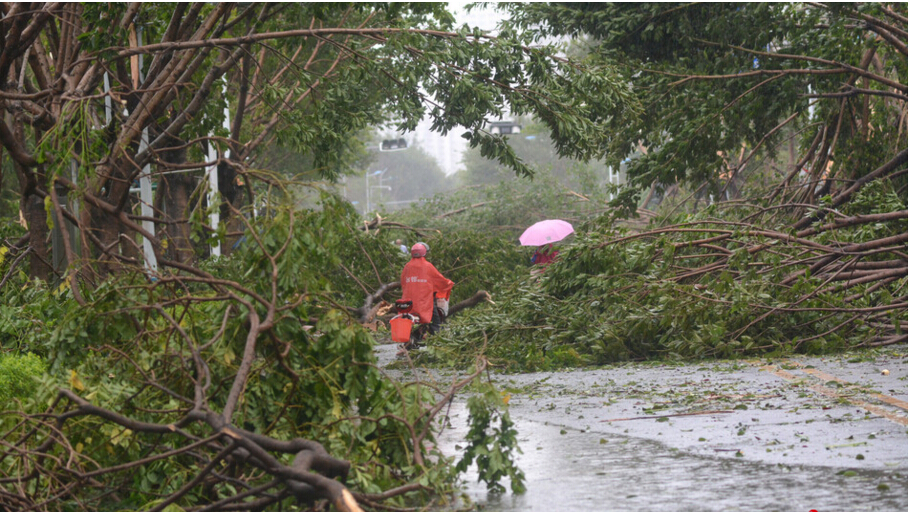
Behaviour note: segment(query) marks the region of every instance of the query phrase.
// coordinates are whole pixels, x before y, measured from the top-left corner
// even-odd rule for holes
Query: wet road
[[[727,511],[905,511],[909,505],[907,486],[907,357],[905,349],[821,358],[703,363],[675,366],[636,364],[581,371],[498,376],[498,383],[510,396],[510,408],[523,452],[517,463],[526,475],[527,494],[488,495],[474,473],[466,476],[466,492],[483,510],[514,511],[610,510]],[[444,433],[439,446],[454,456],[466,429],[466,412],[461,401],[451,408],[452,429]]]

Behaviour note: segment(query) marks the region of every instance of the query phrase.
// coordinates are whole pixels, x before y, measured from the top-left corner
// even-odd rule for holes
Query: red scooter
[[[392,340],[397,343],[403,343],[403,347],[408,350],[419,348],[419,344],[425,335],[429,330],[431,324],[422,324],[418,315],[411,313],[414,303],[410,300],[398,299],[395,303],[394,307],[398,314],[390,320]]]

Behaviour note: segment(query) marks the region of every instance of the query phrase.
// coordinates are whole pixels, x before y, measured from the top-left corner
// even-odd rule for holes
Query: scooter
[[[429,330],[431,324],[424,324],[420,323],[420,317],[412,312],[413,306],[413,300],[397,299],[393,308],[399,313],[389,321],[391,327],[392,341],[403,344],[403,348],[409,350],[419,348],[419,344]]]

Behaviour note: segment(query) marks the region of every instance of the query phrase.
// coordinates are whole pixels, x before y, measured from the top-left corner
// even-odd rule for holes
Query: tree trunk
[[[169,174],[162,174],[159,179],[159,185],[158,194],[162,194],[163,213],[168,223],[166,227],[167,236],[169,240],[168,249],[174,260],[181,263],[191,264],[194,259],[194,250],[191,236],[192,232],[189,220],[189,215],[193,206],[191,202],[193,192],[196,187],[194,175],[189,172],[176,172]],[[182,163],[186,161],[186,154],[184,149],[163,152],[164,160],[170,163]]]
[[[52,268],[49,263],[47,241],[48,234],[47,215],[44,206],[44,201],[35,193],[22,197],[21,206],[28,225],[30,251],[29,258],[31,269],[31,276],[48,282],[53,275]]]
[[[43,174],[36,169],[34,172],[17,161],[15,165],[20,184],[20,209],[26,221],[29,234],[29,242],[30,250],[29,259],[32,277],[47,281],[52,277],[53,273],[48,250],[48,234],[47,215],[43,199],[39,193],[39,185],[45,182]],[[20,147],[25,147],[25,139],[24,128],[17,118],[12,136]]]
[[[120,232],[122,242],[121,247],[122,254],[127,257],[138,261],[144,259],[144,255],[140,249],[142,245],[142,239],[139,234],[133,230],[121,225]],[[130,196],[127,200],[127,204],[126,211],[134,211],[137,203],[134,197]]]
[[[241,232],[244,228],[243,224],[233,216],[232,209],[239,210],[243,203],[241,191],[242,187],[238,183],[238,176],[233,165],[221,161],[218,166],[218,177],[219,191],[221,196],[220,213],[220,222],[226,224],[226,232]],[[225,242],[221,248],[222,255],[228,255],[232,252],[233,246],[239,238],[239,236],[230,236],[225,238]]]
[[[190,199],[194,186],[193,179],[189,173],[179,173],[162,176],[159,182],[158,194],[163,194],[161,203],[163,207],[164,218],[168,223],[166,229],[168,242],[168,251],[174,260],[181,263],[192,263],[194,252],[191,240],[191,231],[188,219],[188,215],[190,207]]]

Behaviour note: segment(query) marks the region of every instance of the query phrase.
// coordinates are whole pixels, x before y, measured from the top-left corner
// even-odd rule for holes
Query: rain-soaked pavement
[[[905,511],[909,508],[907,470],[909,439],[907,435],[907,352],[905,348],[827,357],[794,357],[786,359],[714,362],[679,365],[633,364],[567,372],[494,376],[509,398],[510,414],[516,425],[523,454],[516,460],[526,476],[527,492],[521,496],[488,494],[473,472],[465,478],[465,493],[484,511],[818,511]],[[466,429],[467,413],[461,400],[451,407],[452,428],[444,432],[439,445],[449,455],[456,455]],[[395,346],[379,345],[380,361],[393,361]]]

